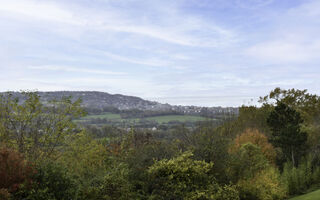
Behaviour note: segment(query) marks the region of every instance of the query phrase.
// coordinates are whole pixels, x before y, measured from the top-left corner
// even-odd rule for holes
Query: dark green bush
[[[298,166],[299,167],[295,167],[290,163],[285,163],[282,175],[283,180],[286,182],[288,188],[289,194],[293,195],[294,194],[300,194],[304,192],[312,186],[320,183],[320,167],[316,165],[312,165],[312,160],[310,156],[307,157],[303,159],[302,159]]]
[[[77,185],[69,174],[67,174],[65,169],[61,166],[53,162],[45,162],[37,166],[37,172],[33,178],[33,182],[31,186],[23,185],[18,192],[14,194],[14,199],[27,199],[48,200],[59,200],[76,199],[77,191]]]

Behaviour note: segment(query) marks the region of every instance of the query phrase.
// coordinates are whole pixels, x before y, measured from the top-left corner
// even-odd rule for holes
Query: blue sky
[[[35,89],[42,91],[69,90],[93,90],[137,96],[166,103],[189,105],[218,106],[238,106],[244,104],[252,104],[258,97],[266,94],[275,87],[307,89],[312,93],[320,94],[320,0],[149,0],[0,0],[0,91]]]

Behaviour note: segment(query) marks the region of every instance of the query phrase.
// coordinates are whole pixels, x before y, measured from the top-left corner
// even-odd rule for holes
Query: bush
[[[124,164],[120,164],[118,165],[113,167],[109,169],[103,179],[103,181],[100,187],[100,190],[102,194],[103,199],[112,200],[122,200],[133,199],[132,187],[128,179],[128,175],[129,171],[126,165]]]
[[[208,200],[222,199],[224,197],[231,199],[236,199],[237,193],[235,190],[226,186],[222,188],[218,185],[212,175],[213,163],[207,163],[204,161],[197,161],[192,159],[193,153],[187,152],[179,156],[170,160],[164,159],[157,162],[149,168],[148,172],[149,174],[149,183],[151,195],[150,199],[174,199],[178,200],[182,199],[195,200],[197,199]]]
[[[118,163],[117,165],[113,164],[103,171],[97,171],[96,176],[80,180],[80,191],[78,198],[85,200],[89,199],[110,200],[120,200],[135,199],[133,196],[131,184],[128,179],[128,169],[126,165]]]
[[[24,199],[51,200],[58,200],[75,199],[77,192],[77,186],[73,180],[70,175],[67,174],[65,169],[61,166],[55,163],[51,162],[41,163],[37,168],[38,172],[33,176],[33,184],[29,187],[24,186],[14,195],[16,199]]]
[[[282,183],[280,179],[280,173],[275,169],[270,167],[269,169],[265,170],[262,171],[256,174],[253,178],[245,180],[240,180],[237,185],[240,195],[240,199],[247,200],[281,200],[285,198],[287,193],[286,185]]]
[[[231,186],[225,185],[227,186],[220,187],[216,193],[215,194],[213,199],[216,200],[237,200],[241,199],[239,197],[239,193],[235,186]]]
[[[306,157],[308,158],[303,158],[298,166],[299,167],[295,167],[290,163],[285,163],[282,175],[283,180],[286,182],[289,192],[289,194],[300,194],[304,192],[313,185],[318,184],[320,183],[320,167],[316,165],[314,167],[312,164],[312,160],[310,156]]]
[[[263,154],[261,150],[258,146],[251,143],[248,143],[241,145],[242,146],[236,150],[238,151],[230,153],[232,154],[232,158],[229,171],[229,175],[235,184],[236,183],[240,180],[246,180],[254,177],[257,173],[262,171],[266,169],[270,166],[267,159]]]
[[[11,195],[8,191],[8,190],[3,188],[1,189],[0,190],[0,200],[9,200]]]

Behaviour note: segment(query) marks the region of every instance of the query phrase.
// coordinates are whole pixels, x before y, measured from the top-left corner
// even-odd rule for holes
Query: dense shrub
[[[219,187],[215,194],[213,199],[216,200],[239,200],[239,193],[235,186],[230,186],[226,185],[222,187]]]
[[[254,144],[250,143],[246,143],[239,147],[235,146],[231,148],[234,148],[230,152],[233,157],[230,167],[229,174],[234,183],[237,187],[239,194],[241,200],[278,200],[283,199],[286,195],[287,191],[285,186],[280,180],[280,173],[273,167],[275,166],[269,164],[268,160],[262,151],[260,147]]]
[[[313,166],[311,157],[307,157],[303,159],[302,159],[298,166],[299,167],[295,167],[290,163],[285,163],[282,175],[283,180],[286,182],[289,192],[289,194],[298,194],[302,193],[315,184],[319,184],[320,182],[320,167],[316,165]]]
[[[119,164],[109,168],[103,178],[103,181],[100,187],[101,195],[102,193],[102,198],[108,200],[120,200],[135,199],[132,191],[132,187],[128,179],[129,170],[125,164]]]
[[[225,199],[237,199],[237,193],[234,189],[227,186],[222,188],[216,183],[214,178],[212,175],[212,171],[213,163],[207,163],[203,161],[197,161],[192,159],[192,153],[187,152],[177,157],[169,160],[165,159],[157,162],[148,169],[151,196],[150,199],[172,199],[179,200],[185,199],[196,200],[194,199],[210,200],[221,199],[225,197]]]
[[[0,200],[9,200],[11,195],[8,191],[7,189],[1,188],[0,191]]]
[[[61,166],[56,163],[52,162],[46,162],[37,166],[37,173],[33,177],[33,183],[31,187],[26,187],[25,185],[14,195],[16,199],[24,199],[51,200],[58,200],[75,199],[77,192],[77,185],[73,180],[70,175],[67,174],[65,169]]]
[[[267,159],[264,155],[259,147],[251,143],[246,143],[241,146],[236,152],[232,152],[232,159],[229,171],[229,175],[231,180],[236,183],[238,180],[245,179],[249,179],[254,177],[257,173],[266,169],[270,166]]]
[[[253,178],[241,180],[237,184],[240,196],[241,199],[246,200],[281,200],[285,198],[287,193],[286,185],[281,182],[280,177],[280,173],[275,169],[271,167],[266,170],[264,170],[256,174]]]
[[[193,146],[192,146],[194,154],[194,158],[198,160],[203,160],[207,162],[214,162],[213,168],[214,176],[219,184],[228,184],[229,182],[227,175],[226,177],[226,172],[228,168],[228,164],[230,160],[230,156],[229,155],[228,150],[232,141],[233,140],[220,132],[216,131],[210,124],[210,127],[199,127],[199,130],[196,130],[196,133],[192,135]]]

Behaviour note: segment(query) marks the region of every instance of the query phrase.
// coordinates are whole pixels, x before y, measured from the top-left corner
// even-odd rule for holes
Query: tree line
[[[132,129],[128,132],[113,126],[95,127],[86,127],[76,124],[73,120],[86,114],[81,106],[81,100],[74,101],[69,97],[53,100],[43,105],[37,93],[25,92],[26,100],[22,102],[8,94],[0,97],[0,199],[120,199],[229,200],[281,200],[320,186],[320,97],[303,90],[276,88],[259,101],[262,106],[242,106],[237,117],[226,119],[223,123],[205,122],[192,129],[182,125],[156,131]]]

